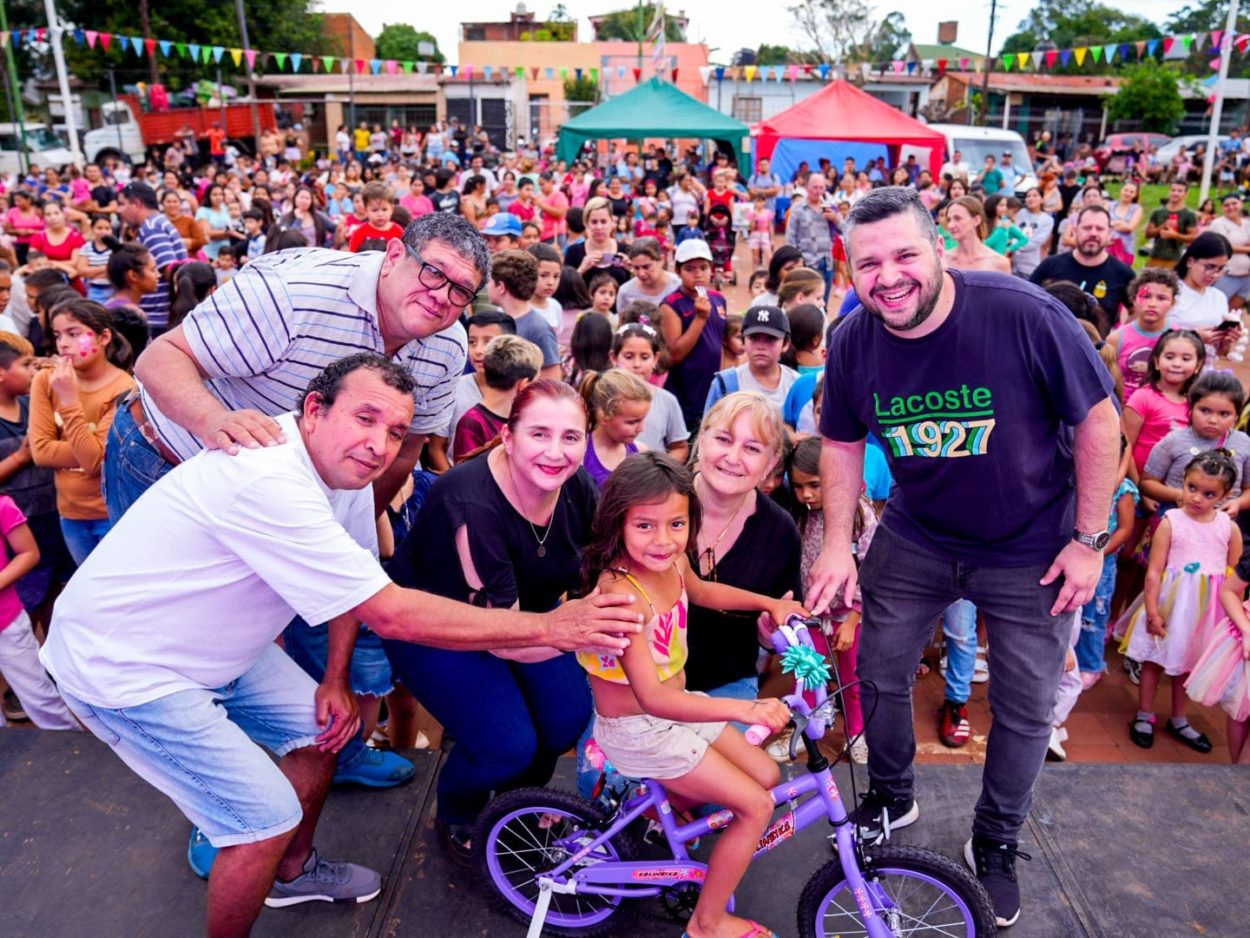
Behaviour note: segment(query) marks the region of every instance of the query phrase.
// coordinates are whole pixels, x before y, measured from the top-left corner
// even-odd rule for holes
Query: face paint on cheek
[[[79,357],[86,358],[96,350],[95,335],[93,331],[89,331],[79,337],[78,343],[79,347]]]

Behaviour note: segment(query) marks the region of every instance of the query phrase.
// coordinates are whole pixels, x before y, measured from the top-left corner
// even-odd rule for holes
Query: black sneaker
[[[995,913],[997,926],[1003,928],[1014,925],[1021,915],[1020,892],[1015,869],[1016,857],[1031,861],[1031,856],[1018,850],[1015,845],[992,840],[974,835],[964,845],[964,858],[967,865],[975,871],[977,877],[991,898]]]
[[[24,710],[20,702],[17,697],[11,689],[7,689],[4,693],[3,698],[3,714],[6,720],[11,721],[29,721],[29,716]]]
[[[906,827],[916,822],[920,815],[918,804],[914,798],[897,799],[871,788],[850,817],[856,825],[858,838],[864,845],[875,845],[888,840],[892,831]]]

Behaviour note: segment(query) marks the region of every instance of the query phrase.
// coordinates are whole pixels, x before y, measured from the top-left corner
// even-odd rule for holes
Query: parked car
[[[1139,142],[1143,149],[1153,148],[1162,148],[1173,139],[1165,134],[1142,132],[1111,134],[1095,149],[1094,155],[1101,171],[1116,174],[1122,174],[1127,168],[1127,157],[1132,155]]]
[[[1184,135],[1173,138],[1169,143],[1160,147],[1157,154],[1161,165],[1165,167],[1169,166],[1172,160],[1182,148],[1187,151],[1192,152],[1200,145],[1206,144],[1209,139],[1207,134],[1199,135]],[[1216,137],[1220,146],[1230,139],[1229,135],[1222,134]]]

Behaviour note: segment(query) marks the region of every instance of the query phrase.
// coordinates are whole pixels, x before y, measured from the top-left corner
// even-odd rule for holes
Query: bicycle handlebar
[[[774,649],[783,658],[783,672],[795,673],[796,685],[794,694],[785,695],[782,699],[796,716],[796,731],[807,732],[811,739],[821,739],[827,728],[824,716],[811,716],[827,699],[828,672],[822,655],[815,648],[808,630],[820,627],[820,620],[814,617],[806,618],[791,616],[772,633],[771,639]],[[760,745],[773,731],[763,724],[753,724],[745,733],[747,741],[753,745]],[[816,707],[810,707],[802,695],[810,690],[816,697]]]

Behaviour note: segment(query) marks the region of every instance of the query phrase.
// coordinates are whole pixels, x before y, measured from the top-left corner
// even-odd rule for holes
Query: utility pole
[[[19,152],[19,165],[23,174],[29,173],[29,157],[25,133],[26,122],[22,106],[20,88],[16,71],[12,43],[5,43],[5,83],[9,104],[10,117],[17,127],[21,145]],[[0,32],[9,32],[7,14],[4,0],[0,0]]]
[[[149,14],[149,7],[148,0],[139,0],[139,13],[142,33],[145,40],[153,38],[151,36]],[[160,82],[155,56],[148,56],[150,84],[156,84]]]
[[[254,140],[255,153],[259,155],[261,150],[260,139],[261,135],[258,108],[256,101],[256,91],[251,64],[244,60],[247,65],[248,94],[250,103],[250,110]],[[236,9],[243,47],[246,51],[251,49],[243,3],[243,0],[236,0]],[[223,124],[222,131],[228,133],[228,128]]]
[[[983,75],[981,93],[981,100],[976,123],[984,126],[988,109],[988,89],[990,74],[990,68],[994,30],[996,20],[997,0],[991,0],[991,5],[986,53],[983,65],[984,70]],[[968,113],[971,119],[971,108]]]
[[[56,12],[54,0],[45,0],[45,7],[49,28],[49,40],[53,53],[59,88],[64,106],[66,130],[71,152],[81,155],[77,126],[71,98],[67,71],[62,44],[64,30]]]
[[[1220,62],[1200,186],[1199,205],[1207,198],[1212,177],[1215,155],[1219,145],[1219,136],[1227,77],[1239,9],[1239,0],[1230,0],[1226,26],[1222,41]]]
[[[356,64],[354,53],[354,18],[349,13],[349,20],[347,25],[348,47],[348,56],[349,66],[347,70],[349,90],[349,123],[353,136],[357,127],[354,90],[354,76]]]

